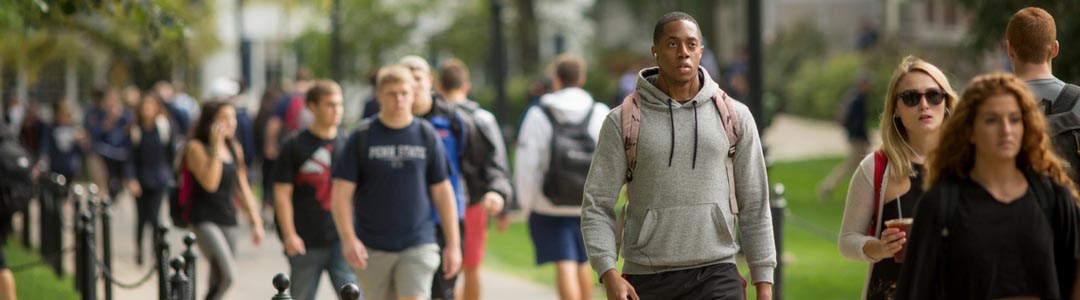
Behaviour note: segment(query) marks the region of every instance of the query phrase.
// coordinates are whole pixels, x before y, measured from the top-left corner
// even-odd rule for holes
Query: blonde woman
[[[862,299],[890,299],[895,290],[902,263],[893,258],[905,247],[906,234],[895,228],[885,228],[886,221],[908,217],[913,212],[916,200],[922,195],[922,170],[928,153],[934,147],[940,126],[950,116],[950,108],[956,104],[957,97],[943,72],[935,66],[920,59],[910,56],[902,61],[892,75],[885,100],[885,107],[880,124],[883,144],[878,150],[864,158],[853,176],[848,191],[839,242],[839,249],[842,255],[850,259],[870,263],[864,288]]]

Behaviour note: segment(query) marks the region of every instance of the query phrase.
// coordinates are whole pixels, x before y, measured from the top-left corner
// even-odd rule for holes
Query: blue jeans
[[[343,255],[340,242],[330,246],[306,249],[306,254],[287,257],[291,268],[291,279],[290,294],[294,300],[310,300],[315,299],[318,286],[323,270],[328,272],[335,294],[344,285],[350,283],[356,284],[357,281],[351,268],[347,263]],[[365,298],[361,294],[361,299]]]

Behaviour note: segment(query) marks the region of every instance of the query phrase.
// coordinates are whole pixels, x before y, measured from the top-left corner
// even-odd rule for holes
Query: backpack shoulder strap
[[[718,89],[712,100],[720,115],[723,124],[724,130],[731,144],[729,148],[728,154],[729,158],[734,156],[735,146],[739,140],[741,132],[739,117],[732,102],[735,101],[728,96],[723,90]]]
[[[734,163],[733,159],[736,151],[736,146],[739,140],[740,132],[738,116],[731,99],[726,93],[717,88],[716,94],[713,96],[712,101],[718,112],[721,119],[724,131],[729,141],[729,145],[725,162],[728,182],[729,200],[730,207],[732,214],[737,215],[739,212],[735,190],[734,173]]]
[[[540,109],[553,128],[557,127],[557,126],[561,125],[557,118],[555,117],[554,113],[551,108],[545,105],[537,104],[536,106]]]
[[[883,151],[879,150],[874,152],[874,176],[873,180],[874,188],[872,214],[871,222],[868,226],[867,233],[868,236],[877,236],[877,227],[880,202],[885,170],[888,161],[886,156]]]
[[[620,107],[621,111],[621,129],[627,167],[625,178],[626,183],[633,181],[633,172],[636,165],[636,149],[640,127],[641,113],[640,100],[636,91],[625,97]]]
[[[958,205],[960,190],[959,183],[943,181],[937,184],[940,186],[941,193],[941,197],[939,198],[941,211],[939,213],[937,223],[942,227],[941,236],[944,237],[949,237],[949,221],[953,219],[956,213]]]
[[[1072,84],[1066,84],[1056,99],[1053,103],[1052,113],[1062,113],[1071,111],[1080,99],[1080,87]]]
[[[450,103],[446,103],[448,113],[450,121],[451,134],[454,136],[457,141],[458,160],[461,160],[467,148],[467,137],[475,131],[474,121],[470,119],[465,119],[471,117],[471,113],[467,111],[461,106]]]

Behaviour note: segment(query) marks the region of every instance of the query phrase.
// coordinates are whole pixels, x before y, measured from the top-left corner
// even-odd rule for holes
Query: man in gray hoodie
[[[733,113],[737,113],[740,128],[733,158],[734,186],[728,186],[726,155],[730,145],[717,109],[711,101],[720,89],[699,64],[702,54],[701,34],[695,19],[681,11],[663,15],[655,26],[652,51],[659,67],[641,70],[636,86],[640,106],[640,126],[636,148],[637,156],[632,179],[627,179],[628,166],[623,142],[621,109],[613,109],[604,121],[586,184],[582,209],[582,230],[590,263],[600,275],[609,299],[743,299],[745,282],[737,272],[735,255],[741,249],[746,255],[758,299],[771,299],[773,275],[776,259],[767,192],[767,177],[760,142],[753,117],[745,105],[735,102]],[[616,201],[624,184],[629,195],[621,251],[616,250]],[[737,200],[738,227],[728,199],[731,188]],[[619,253],[625,258],[622,277],[615,267]]]

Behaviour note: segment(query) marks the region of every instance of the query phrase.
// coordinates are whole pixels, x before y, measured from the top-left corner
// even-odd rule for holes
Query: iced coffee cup
[[[910,233],[913,220],[912,218],[903,218],[899,219],[894,219],[885,221],[886,228],[897,228],[900,232],[904,232],[907,239],[910,240]],[[907,248],[905,244],[894,256],[894,261],[897,263],[903,263],[906,255]]]

